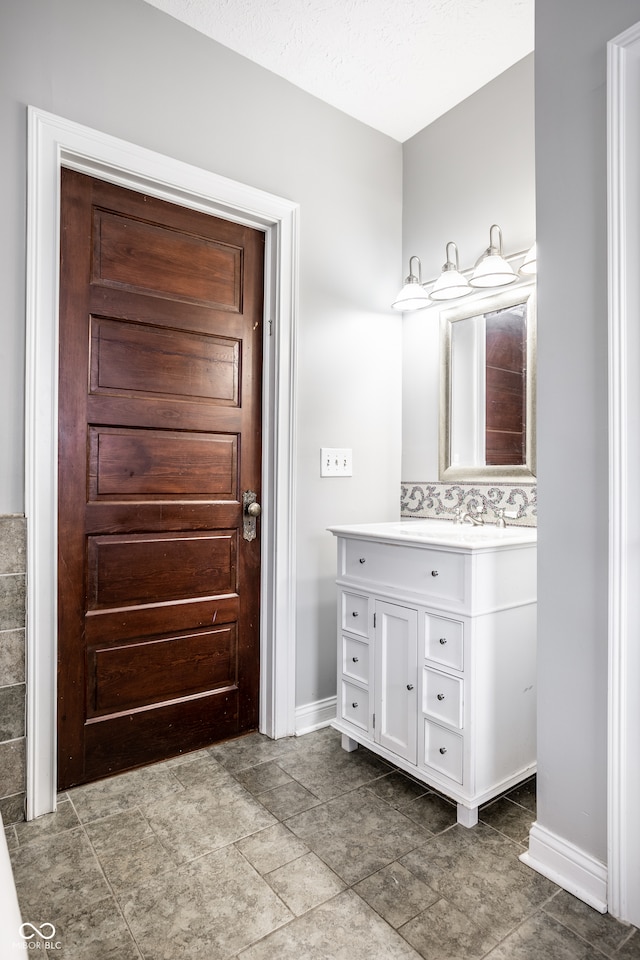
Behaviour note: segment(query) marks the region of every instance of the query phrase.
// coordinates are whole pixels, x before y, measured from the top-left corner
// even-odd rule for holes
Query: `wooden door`
[[[243,492],[252,491],[260,498],[261,454],[261,393],[264,237],[263,233],[65,170],[62,174],[59,415],[58,779],[60,789],[204,746],[258,726],[260,521],[252,521],[257,536],[248,540],[243,537]]]

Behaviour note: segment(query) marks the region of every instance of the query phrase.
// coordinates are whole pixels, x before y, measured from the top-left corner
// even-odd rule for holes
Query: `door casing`
[[[295,482],[295,408],[298,247],[299,205],[34,108],[28,109],[27,303],[25,444],[26,448],[25,495],[27,526],[27,820],[56,809],[56,794],[57,530],[57,417],[60,170],[62,166],[173,202],[265,231],[265,329],[263,383],[263,484],[261,652],[260,731],[273,738],[295,733]]]

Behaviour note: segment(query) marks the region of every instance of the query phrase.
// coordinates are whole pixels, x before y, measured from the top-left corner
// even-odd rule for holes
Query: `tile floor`
[[[349,755],[341,749],[339,734],[327,728],[307,736],[274,742],[258,734],[61,794],[57,813],[6,828],[24,921],[55,924],[56,934],[47,955],[62,960],[178,960],[185,958],[216,960],[515,960],[640,960],[640,931],[595,912],[519,862],[536,806],[532,780],[481,809],[481,822],[470,831],[456,825],[456,807],[362,748]]]

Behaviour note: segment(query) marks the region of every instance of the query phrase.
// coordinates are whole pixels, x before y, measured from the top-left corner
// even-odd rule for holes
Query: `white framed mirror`
[[[487,294],[472,297],[440,311],[440,400],[439,423],[439,477],[441,481],[516,482],[534,481],[536,476],[535,448],[536,444],[536,322],[535,281],[527,281]]]

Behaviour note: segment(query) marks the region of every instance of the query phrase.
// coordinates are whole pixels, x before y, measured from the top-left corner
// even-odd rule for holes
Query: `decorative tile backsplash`
[[[23,516],[3,515],[0,519],[0,812],[5,825],[24,818],[25,764],[25,613],[26,545],[26,522]]]
[[[472,512],[483,513],[486,523],[496,523],[495,508],[504,508],[507,525],[537,526],[537,487],[533,484],[523,484],[519,486],[462,482],[456,483],[428,482],[401,482],[401,517],[454,519],[456,508],[463,507]]]

